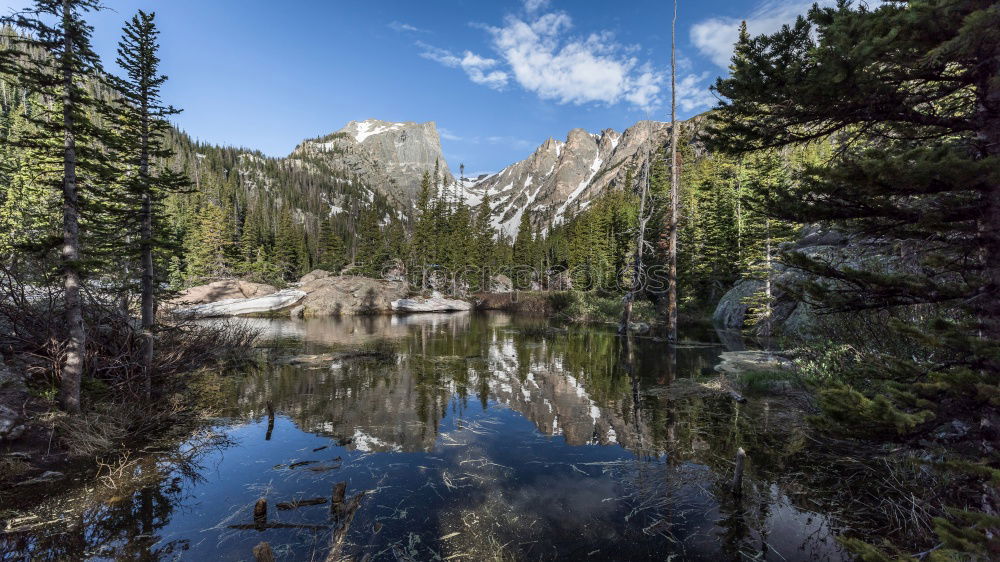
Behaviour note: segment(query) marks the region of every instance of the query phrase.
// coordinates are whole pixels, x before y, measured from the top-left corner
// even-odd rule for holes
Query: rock
[[[918,255],[901,249],[897,245],[878,239],[867,239],[857,235],[848,236],[842,232],[809,225],[802,228],[797,241],[782,244],[782,251],[820,260],[837,269],[855,269],[873,271],[880,274],[918,271],[921,265],[902,256]],[[799,302],[793,292],[812,280],[810,275],[799,269],[786,267],[777,255],[772,274],[772,335],[793,335],[809,339],[821,331],[821,323],[825,321],[809,305]],[[761,336],[763,326],[747,326],[747,299],[763,289],[763,280],[741,279],[721,298],[713,314],[713,322],[720,328],[740,330],[748,329],[751,334]],[[836,284],[836,280],[823,281]]]
[[[0,404],[0,441],[12,441],[18,439],[24,432],[26,428],[22,423],[22,418],[19,412],[6,405]]]
[[[45,471],[44,473],[37,477],[18,483],[17,486],[24,486],[44,483],[48,483],[61,480],[66,477],[62,472],[54,471]]]
[[[392,311],[392,302],[405,297],[408,292],[408,284],[403,281],[389,281],[357,276],[328,276],[305,283],[298,288],[306,294],[301,303],[304,307],[304,317],[387,313]]]
[[[628,327],[630,332],[640,334],[644,334],[650,332],[650,325],[642,322],[631,322]]]
[[[308,273],[300,278],[299,282],[303,284],[309,283],[316,280],[326,278],[331,276],[332,274],[328,271],[317,269]]]
[[[26,391],[26,388],[23,375],[18,371],[13,369],[2,363],[0,363],[0,390],[9,391],[22,392]]]
[[[446,312],[471,310],[472,304],[463,300],[453,299],[449,299],[438,296],[432,296],[425,299],[401,299],[391,302],[392,309],[397,312]]]
[[[305,306],[300,304],[294,307],[290,310],[289,314],[292,319],[300,319],[304,317]]]
[[[275,293],[278,289],[270,285],[256,283],[235,279],[228,279],[193,287],[183,290],[180,295],[171,300],[168,304],[181,305],[192,305],[212,303],[224,300],[253,298],[268,295]]]
[[[449,170],[441,151],[440,139],[435,123],[393,122],[371,119],[363,121],[352,121],[335,133],[301,143],[290,155],[289,160],[322,162],[325,167],[343,170],[361,178],[364,183],[375,187],[391,200],[412,209],[419,196],[423,173],[439,165],[443,185],[451,185],[455,180]],[[345,213],[349,205],[344,199],[334,199],[332,212]]]
[[[966,436],[970,432],[970,427],[965,423],[959,420],[952,420],[950,423],[943,424],[934,430],[933,435],[935,439],[942,441],[958,440]]]
[[[718,303],[712,317],[713,323],[720,327],[730,329],[743,329],[748,309],[746,300],[762,288],[763,284],[759,280],[741,279],[730,290],[725,293]]]
[[[190,318],[198,318],[271,314],[285,310],[300,302],[307,294],[303,291],[292,289],[286,289],[269,295],[250,298],[240,298],[230,299],[193,306],[174,309],[173,313],[178,316]]]
[[[501,274],[492,276],[491,281],[491,291],[496,292],[509,292],[513,290],[513,282],[508,276]]]

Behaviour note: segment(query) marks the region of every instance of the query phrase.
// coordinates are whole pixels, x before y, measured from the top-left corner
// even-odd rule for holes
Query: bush
[[[548,301],[553,313],[560,314],[579,306],[582,300],[580,293],[573,291],[560,291],[551,293],[547,297]]]
[[[789,372],[779,371],[748,371],[741,374],[739,379],[739,383],[745,392],[749,394],[764,394],[773,391],[778,383],[789,382],[795,379],[795,375]]]

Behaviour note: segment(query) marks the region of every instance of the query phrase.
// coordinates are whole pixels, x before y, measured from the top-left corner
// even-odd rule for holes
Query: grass
[[[774,391],[782,383],[793,383],[797,380],[797,376],[793,373],[788,371],[774,371],[760,370],[758,371],[747,371],[740,374],[738,382],[743,391],[749,394],[766,394]]]
[[[593,292],[562,291],[550,293],[547,298],[554,314],[568,321],[586,323],[618,323],[621,318],[623,307],[622,298],[618,296],[603,296]],[[632,322],[654,323],[657,317],[653,303],[644,300],[640,300],[633,303]]]
[[[0,482],[4,482],[11,481],[21,476],[29,471],[31,467],[28,463],[21,459],[16,457],[0,457]]]

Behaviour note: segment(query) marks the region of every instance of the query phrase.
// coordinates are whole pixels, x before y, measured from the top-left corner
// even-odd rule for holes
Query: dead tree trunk
[[[679,187],[678,182],[677,155],[678,129],[676,115],[676,39],[677,1],[673,5],[673,14],[671,39],[671,175],[668,256],[668,279],[667,324],[668,338],[670,342],[677,342],[677,239]]]
[[[64,51],[62,58],[64,151],[63,204],[63,242],[61,250],[61,257],[64,286],[65,319],[68,330],[65,361],[63,365],[59,399],[63,410],[77,413],[80,409],[80,389],[84,366],[86,335],[82,311],[81,290],[79,220],[79,200],[76,171],[77,157],[76,151],[74,83],[75,77],[74,62],[73,23],[69,0],[62,0],[62,19],[64,42]]]
[[[624,297],[623,313],[618,333],[627,333],[630,325],[635,296],[640,287],[640,278],[642,270],[642,253],[645,243],[644,236],[648,218],[645,212],[645,208],[649,185],[649,160],[652,154],[648,152],[643,166],[641,195],[638,215],[639,219],[635,252],[633,262],[634,266],[630,289]]]

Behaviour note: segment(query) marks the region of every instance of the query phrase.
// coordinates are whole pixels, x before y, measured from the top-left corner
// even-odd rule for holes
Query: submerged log
[[[341,551],[345,543],[346,537],[361,502],[367,493],[362,491],[351,498],[346,504],[342,503],[338,513],[338,523],[331,538],[331,549],[325,562],[333,562],[341,559]],[[346,492],[346,483],[343,483]]]
[[[294,529],[317,530],[328,530],[330,526],[326,525],[294,524],[271,522],[261,526],[254,524],[238,524],[226,526],[230,529],[243,530],[255,530],[262,531],[268,529]]]
[[[267,411],[268,415],[268,423],[265,438],[268,442],[271,438],[274,426],[275,420],[275,413],[272,401],[268,400],[266,404]]]
[[[253,513],[254,525],[263,529],[267,524],[267,502],[266,498],[260,498],[254,506]]]
[[[282,510],[290,510],[300,507],[325,504],[328,500],[323,497],[315,497],[317,498],[301,499],[295,500],[288,502],[283,502],[276,504],[277,509]]]
[[[342,506],[346,496],[346,490],[347,482],[340,482],[334,485],[332,495],[332,501],[330,509],[331,515],[339,515]]]
[[[743,475],[746,455],[744,450],[741,446],[736,452],[734,476],[732,483],[732,493],[737,496],[741,495],[743,483]]]

